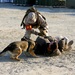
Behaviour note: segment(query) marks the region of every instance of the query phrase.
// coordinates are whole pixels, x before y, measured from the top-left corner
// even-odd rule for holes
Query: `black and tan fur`
[[[72,40],[68,41],[68,39],[64,37],[65,38],[60,38],[58,41],[58,50],[59,48],[60,52],[67,51],[71,50],[73,42],[75,41]]]
[[[54,37],[56,38],[49,36],[48,37],[44,37],[46,38],[51,42],[55,40],[56,41],[58,45],[58,49],[53,53],[56,55],[61,55],[63,52],[68,51],[72,49],[72,46],[74,42],[73,40],[70,40],[66,37],[61,36],[63,37],[58,36],[60,37]]]
[[[36,42],[30,41],[15,41],[17,42],[13,42],[8,45],[1,53],[0,51],[0,56],[4,55],[5,53],[9,51],[11,54],[12,55],[11,58],[19,61],[21,60],[18,58],[22,53],[24,51],[28,51],[32,56],[36,57],[36,56],[33,49],[34,49],[35,43]],[[29,45],[30,43],[30,47]]]

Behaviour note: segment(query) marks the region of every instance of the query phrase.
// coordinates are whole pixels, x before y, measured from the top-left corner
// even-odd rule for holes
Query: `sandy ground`
[[[75,43],[73,45],[73,50],[65,53],[60,56],[52,57],[42,57],[38,58],[28,57],[23,54],[19,57],[23,59],[23,60],[19,62],[11,60],[9,57],[9,56],[7,53],[4,57],[0,57],[0,75],[75,75],[75,47]],[[10,43],[14,41],[20,40],[21,38],[22,37],[23,37],[25,30],[22,30],[20,26],[21,21],[25,13],[25,11],[29,8],[27,7],[14,6],[11,4],[0,4],[0,51],[1,51]],[[49,35],[54,36],[54,37],[57,36],[61,35],[66,36],[70,39],[73,39],[75,41],[75,9],[59,8],[36,8],[47,18],[47,22],[49,26]],[[36,36],[34,35],[32,35],[32,39],[35,40]]]

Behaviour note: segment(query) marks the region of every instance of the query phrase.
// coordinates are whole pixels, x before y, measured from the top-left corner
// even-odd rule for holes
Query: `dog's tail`
[[[2,56],[8,51],[8,47],[6,47],[1,53],[0,51],[0,56]]]

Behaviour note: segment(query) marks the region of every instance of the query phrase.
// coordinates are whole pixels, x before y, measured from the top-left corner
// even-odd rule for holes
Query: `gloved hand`
[[[40,33],[37,34],[40,36],[46,36],[44,34]]]

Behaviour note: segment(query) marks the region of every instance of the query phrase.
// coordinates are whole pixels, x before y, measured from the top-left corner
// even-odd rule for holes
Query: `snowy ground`
[[[9,55],[3,56],[5,57],[0,57],[0,75],[75,75],[75,43],[73,45],[73,50],[64,54],[60,55],[62,56],[52,57],[44,57],[36,58],[28,57],[23,54],[22,54],[20,58],[24,59],[23,60],[19,62],[11,60],[9,57]],[[21,29],[20,24],[23,17],[25,13],[25,11],[29,8],[27,7],[14,6],[11,4],[0,4],[0,51],[1,51],[10,43],[14,41],[20,40],[22,38],[24,34],[24,30]],[[75,9],[59,8],[36,8],[47,18],[47,22],[49,26],[49,35],[53,36],[57,36],[61,35],[66,36],[70,39],[73,39],[75,41]],[[32,39],[35,39],[36,38],[35,35],[32,35]]]

